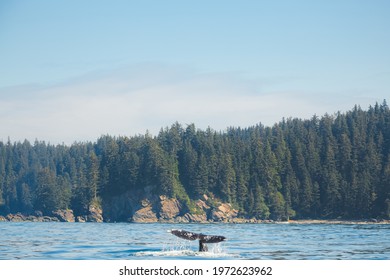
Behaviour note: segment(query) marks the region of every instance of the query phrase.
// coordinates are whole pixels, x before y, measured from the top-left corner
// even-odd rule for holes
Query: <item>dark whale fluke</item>
[[[218,243],[226,240],[226,237],[222,236],[208,235],[193,233],[188,231],[182,230],[178,230],[174,229],[170,231],[169,232],[176,236],[184,239],[193,241],[194,240],[199,240],[199,251],[207,251],[207,247],[204,243]]]

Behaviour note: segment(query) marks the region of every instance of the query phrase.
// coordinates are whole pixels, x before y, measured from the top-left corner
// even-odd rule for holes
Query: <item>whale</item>
[[[199,241],[199,252],[207,252],[208,250],[207,246],[204,244],[209,243],[218,243],[226,240],[226,237],[222,236],[214,235],[207,235],[200,233],[195,233],[183,230],[175,229],[173,229],[168,232],[180,238],[192,241],[197,240]]]

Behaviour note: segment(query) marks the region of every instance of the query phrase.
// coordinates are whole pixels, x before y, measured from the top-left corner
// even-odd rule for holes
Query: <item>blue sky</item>
[[[54,143],[95,140],[102,134],[123,135],[134,135],[148,130],[155,134],[163,127],[169,126],[174,122],[193,123],[200,128],[211,127],[220,131],[229,126],[249,126],[261,122],[269,126],[285,117],[309,118],[313,115],[350,110],[356,103],[364,107],[387,98],[390,87],[390,1],[302,1],[228,1],[150,1],[52,1],[46,0],[26,1],[4,1],[0,1],[0,140],[10,137],[12,141],[40,139]]]

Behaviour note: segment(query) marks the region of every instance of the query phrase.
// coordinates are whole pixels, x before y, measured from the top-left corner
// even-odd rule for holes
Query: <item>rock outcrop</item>
[[[102,211],[101,207],[95,206],[96,205],[91,205],[88,210],[88,214],[87,215],[79,216],[76,217],[76,222],[103,222],[103,218]]]
[[[187,223],[205,223],[208,221],[206,213],[200,214],[193,214],[187,213],[182,217],[181,218],[180,222]]]
[[[157,222],[158,220],[157,215],[153,208],[153,205],[149,199],[145,199],[141,201],[141,206],[138,210],[137,209],[129,220],[130,221],[140,223],[150,223]]]
[[[89,208],[89,215],[87,217],[87,221],[90,222],[103,222],[103,215],[101,207],[96,207],[98,206],[91,205]]]
[[[52,216],[39,216],[27,215],[27,216],[20,213],[15,213],[17,214],[8,214],[6,217],[0,216],[0,221],[20,222],[57,222],[61,221],[56,217]]]
[[[56,217],[59,221],[64,222],[75,222],[75,217],[72,210],[66,209],[68,210],[60,210],[54,211],[52,212],[54,217]]]
[[[138,210],[134,213],[132,218],[130,221],[138,223],[150,223],[157,222],[158,220],[156,213],[153,211],[152,206],[148,206]]]
[[[190,205],[192,206],[182,204],[177,198],[170,198],[164,195],[156,195],[156,187],[150,186],[135,192],[129,192],[103,200],[102,207],[95,205],[90,206],[86,215],[79,216],[75,217],[72,210],[60,210],[54,211],[50,217],[45,216],[40,212],[36,212],[34,216],[25,216],[19,213],[15,214],[10,214],[5,217],[0,217],[0,221],[49,221],[72,222],[125,222],[148,223],[161,222],[184,223],[230,222],[241,222],[242,218],[238,217],[238,210],[234,209],[230,203],[224,203],[212,196],[204,195]]]
[[[10,221],[15,222],[19,222],[26,221],[27,220],[25,216],[19,213],[15,213],[17,214],[8,214],[6,217],[7,220]]]
[[[159,196],[160,200],[159,219],[161,221],[175,221],[175,220],[180,214],[182,207],[180,203],[177,199],[172,198],[168,198],[165,196]]]
[[[111,221],[144,223],[163,222],[188,223],[223,222],[229,222],[238,217],[238,211],[227,203],[223,203],[211,196],[204,195],[193,204],[192,209],[188,209],[188,205],[184,205],[176,198],[170,198],[164,195],[156,195],[156,187],[150,186],[136,192],[126,193],[119,196],[113,197],[103,202],[103,213],[104,221],[113,222]]]
[[[169,198],[163,195],[157,196],[153,194],[153,187],[148,187],[138,194],[138,201],[134,195],[127,194],[112,198],[110,205],[104,205],[108,212],[102,211],[106,221],[120,221],[127,221],[141,223],[164,222],[187,223],[223,222],[231,222],[238,217],[238,211],[229,204],[221,202],[213,197],[204,195],[195,202],[195,208],[189,211],[186,207],[182,205],[178,199],[174,198]],[[118,212],[112,211],[119,205]]]
[[[211,215],[210,217],[212,221],[221,222],[229,222],[238,217],[238,210],[234,209],[233,209],[231,205],[227,203],[223,203],[211,211]]]

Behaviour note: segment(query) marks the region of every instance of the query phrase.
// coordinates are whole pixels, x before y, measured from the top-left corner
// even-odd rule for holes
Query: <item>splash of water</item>
[[[209,251],[205,252],[200,252],[194,249],[193,242],[189,241],[184,241],[181,239],[177,238],[174,243],[168,243],[164,244],[161,251],[143,251],[135,253],[134,256],[141,257],[149,256],[158,257],[189,257],[212,258],[230,258],[235,256],[229,254],[224,250],[223,246],[219,243],[213,244],[209,247]]]

